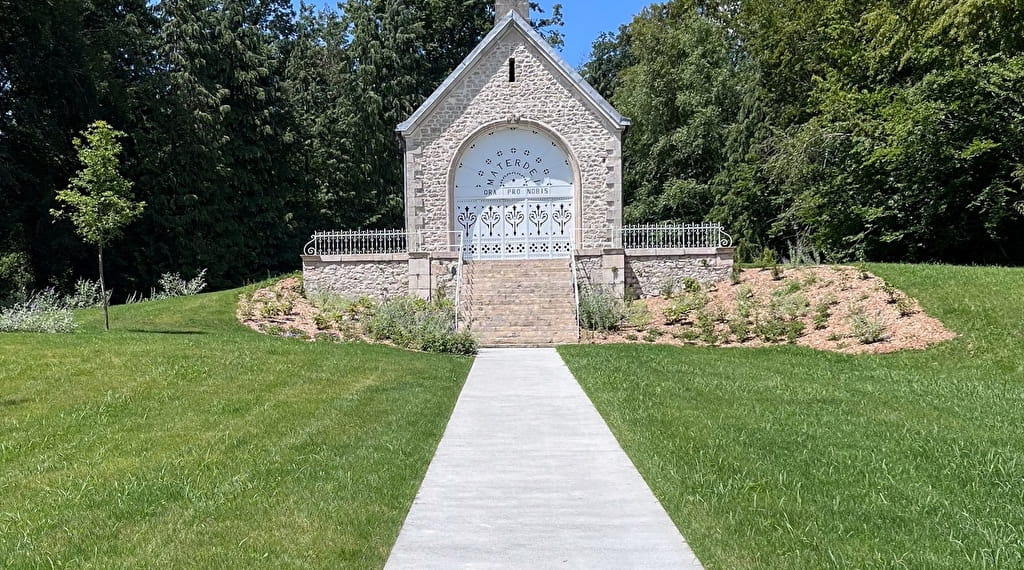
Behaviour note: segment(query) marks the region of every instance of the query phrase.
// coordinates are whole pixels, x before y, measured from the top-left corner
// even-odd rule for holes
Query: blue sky
[[[562,3],[565,22],[563,30],[565,37],[565,46],[562,53],[564,58],[574,67],[578,67],[588,59],[591,45],[600,33],[607,31],[616,31],[620,25],[627,23],[646,6],[650,4],[652,0],[540,0],[540,4],[547,12],[554,3]],[[336,6],[336,1],[326,0],[307,0],[307,2],[328,6]],[[299,5],[299,0],[293,0],[295,5]]]

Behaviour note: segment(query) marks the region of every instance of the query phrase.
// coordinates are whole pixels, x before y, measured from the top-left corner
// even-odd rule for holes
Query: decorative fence
[[[322,256],[337,255],[380,254],[406,253],[408,249],[408,233],[404,230],[360,230],[358,231],[337,231],[315,232],[309,242],[304,246],[303,251],[305,255],[318,255]]]
[[[731,247],[733,238],[717,223],[694,224],[660,225],[627,225],[622,228],[622,247],[626,249],[683,249]],[[411,244],[409,234],[406,230],[360,230],[356,231],[335,231],[315,232],[303,249],[304,254],[325,256],[340,255],[407,253]],[[464,243],[464,248],[471,248],[474,242],[471,237],[468,243]],[[418,241],[423,242],[422,234]]]
[[[700,223],[698,224],[659,225],[627,225],[622,228],[622,240],[624,249],[673,249],[730,247],[732,243],[732,237],[725,232],[721,224],[713,223]]]

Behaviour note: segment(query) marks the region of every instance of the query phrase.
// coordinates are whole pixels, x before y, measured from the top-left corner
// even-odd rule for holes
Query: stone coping
[[[328,255],[324,256],[316,255],[301,255],[302,262],[322,262],[326,263],[335,262],[404,262],[408,261],[410,257],[408,253],[396,253],[392,254],[364,254],[342,255]]]
[[[587,248],[578,250],[577,257],[599,257],[606,254],[624,254],[628,257],[660,257],[705,256],[731,254],[736,250],[732,247],[724,248],[677,248],[655,249],[625,249]],[[446,251],[436,251],[434,252],[422,252],[379,254],[331,255],[326,256],[310,255],[301,256],[302,262],[402,262],[407,261],[411,258],[422,258],[449,260],[456,260],[459,256],[458,252]]]
[[[672,257],[692,255],[717,255],[730,254],[734,253],[736,248],[732,247],[718,248],[670,248],[648,249],[632,249],[588,248],[580,249],[577,254],[578,257],[597,257],[608,254],[612,255],[619,254],[623,254],[629,257]]]

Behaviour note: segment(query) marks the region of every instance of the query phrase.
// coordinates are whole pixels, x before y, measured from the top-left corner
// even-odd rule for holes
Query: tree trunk
[[[103,248],[101,244],[99,247],[99,254],[98,258],[99,266],[99,280],[101,292],[102,304],[104,315],[104,330],[109,332],[110,328],[109,323],[108,300],[105,288],[103,256]]]

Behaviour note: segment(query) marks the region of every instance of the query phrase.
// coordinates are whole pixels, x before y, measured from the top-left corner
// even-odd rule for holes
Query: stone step
[[[463,266],[460,313],[463,326],[468,325],[482,346],[548,346],[577,342],[575,298],[571,282],[571,268],[567,259],[544,260],[473,261]]]

